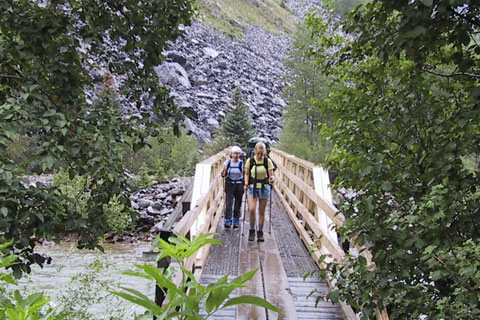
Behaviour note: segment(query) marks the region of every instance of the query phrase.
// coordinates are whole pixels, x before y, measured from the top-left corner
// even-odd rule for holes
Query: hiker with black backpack
[[[230,151],[231,158],[225,161],[223,170],[222,170],[221,174],[225,179],[226,204],[225,208],[224,217],[225,218],[224,225],[225,228],[229,228],[233,226],[233,228],[238,228],[240,224],[240,210],[244,191],[243,186],[243,181],[244,165],[243,160],[239,157],[243,154],[241,148],[237,146],[233,146]],[[233,209],[233,219],[232,216],[232,207]]]
[[[268,199],[270,198],[271,186],[274,180],[274,166],[272,160],[267,157],[267,149],[265,143],[259,141],[255,146],[252,156],[246,160],[245,167],[244,181],[245,183],[244,187],[247,192],[248,198],[248,206],[250,226],[248,241],[255,241],[255,235],[256,213],[257,198],[259,203],[258,212],[257,239],[260,242],[264,242],[263,229],[265,218],[265,211]]]

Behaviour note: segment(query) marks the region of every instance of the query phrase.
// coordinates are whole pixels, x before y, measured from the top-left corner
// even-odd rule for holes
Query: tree
[[[346,217],[345,224],[339,231],[345,237],[367,247],[372,254],[374,265],[368,265],[362,256],[349,255],[345,261],[329,263],[326,274],[336,279],[337,289],[331,293],[332,300],[343,300],[362,312],[363,319],[375,318],[375,309],[386,307],[392,319],[417,319],[422,317],[438,319],[471,319],[480,317],[480,229],[478,221],[480,198],[478,165],[469,165],[467,159],[478,159],[480,144],[480,119],[478,74],[480,46],[477,41],[479,6],[471,1],[391,1],[372,2],[354,12],[344,21],[324,20],[325,15],[311,15],[307,22],[316,37],[312,52],[328,76],[329,96],[318,103],[322,110],[332,115],[333,122],[321,132],[335,145],[328,157],[329,165],[338,168],[338,175],[334,183],[336,190],[346,189],[355,191],[351,197],[342,202],[340,208]]]
[[[247,145],[248,139],[256,135],[252,125],[248,106],[242,101],[241,94],[241,88],[237,88],[234,92],[231,100],[231,104],[228,108],[226,117],[223,121],[219,131],[222,143],[224,148],[230,146],[236,145],[242,147]]]
[[[320,112],[319,108],[315,105],[315,101],[326,96],[325,84],[326,80],[321,69],[314,63],[315,59],[311,56],[309,51],[312,41],[309,32],[304,24],[299,24],[297,28],[297,33],[293,44],[293,48],[286,62],[286,66],[290,69],[286,79],[291,85],[285,88],[284,93],[289,102],[282,120],[283,126],[278,147],[287,152],[307,160],[318,163],[323,163],[325,155],[329,149],[328,145],[323,145],[320,140],[320,125],[329,121],[328,115]]]
[[[128,181],[115,149],[128,141],[132,149],[137,150],[143,146],[147,137],[156,135],[161,122],[152,122],[151,119],[173,120],[176,124],[181,117],[165,87],[158,87],[158,78],[153,68],[163,61],[162,51],[166,48],[167,42],[180,35],[180,25],[190,23],[193,8],[190,0],[158,1],[95,1],[91,0],[65,1],[3,1],[0,7],[0,162],[0,228],[3,238],[14,240],[13,251],[23,256],[22,262],[13,266],[18,270],[28,270],[30,263],[44,261],[32,251],[38,238],[56,238],[63,232],[77,232],[79,236],[79,247],[97,247],[97,238],[105,233],[106,224],[102,208],[118,193],[123,204],[129,204],[127,191]],[[64,211],[60,206],[60,197],[54,188],[25,188],[21,179],[26,163],[38,158],[44,172],[52,172],[61,167],[66,168],[71,177],[78,175],[90,177],[91,184],[86,186],[92,194],[86,214]],[[120,79],[119,96],[125,102],[137,108],[128,116],[116,108],[105,105],[113,98],[110,94],[99,98],[100,106],[87,103],[87,91],[94,89],[94,70],[105,69]],[[35,156],[22,163],[12,163],[5,149],[14,134],[20,132],[41,137],[41,146]],[[141,101],[149,101],[153,111],[147,112]]]

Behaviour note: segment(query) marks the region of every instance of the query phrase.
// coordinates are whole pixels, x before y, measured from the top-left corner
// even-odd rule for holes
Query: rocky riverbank
[[[135,229],[120,235],[112,234],[107,234],[107,240],[113,242],[151,241],[154,235],[159,235],[161,228],[168,219],[187,188],[188,184],[192,181],[192,177],[176,177],[165,183],[157,183],[149,187],[140,188],[130,195],[131,206],[139,215],[135,225]],[[29,182],[28,187],[35,187],[37,183],[47,187],[52,187],[53,175],[39,175],[37,176],[26,176]]]
[[[109,238],[114,242],[121,241],[127,241],[133,238],[140,240],[144,240],[148,241],[152,239],[152,235],[159,235],[162,228],[165,223],[169,218],[175,207],[180,200],[192,178],[188,177],[184,178],[174,178],[166,183],[155,184],[151,187],[141,188],[134,192],[130,197],[132,208],[139,213],[139,217],[136,223],[134,231],[125,235],[113,235]]]

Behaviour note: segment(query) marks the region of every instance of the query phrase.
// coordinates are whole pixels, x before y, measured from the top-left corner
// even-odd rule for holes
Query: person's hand
[[[273,184],[273,183],[275,179],[274,180],[275,177],[274,176],[270,176],[269,179],[269,184]]]
[[[225,172],[223,170],[221,173],[222,178],[223,177],[225,177]]]
[[[246,184],[244,186],[244,190],[247,191],[249,186]]]

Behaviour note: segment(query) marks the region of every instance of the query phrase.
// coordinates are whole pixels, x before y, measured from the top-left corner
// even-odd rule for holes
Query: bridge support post
[[[165,299],[165,295],[164,292],[161,287],[156,284],[155,291],[155,303],[159,306],[161,307]],[[160,268],[167,268],[170,264],[170,257],[165,257],[157,262],[157,267]],[[168,242],[168,239],[172,234],[173,233],[169,230],[162,229],[160,233],[160,238],[163,240]],[[153,320],[156,320],[156,317],[154,315]]]

